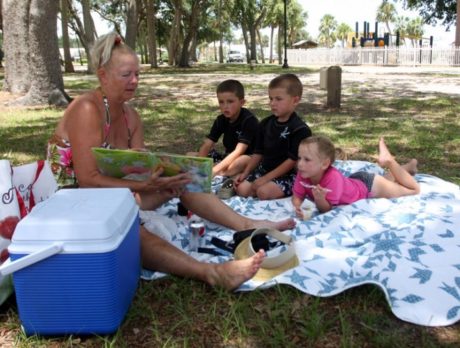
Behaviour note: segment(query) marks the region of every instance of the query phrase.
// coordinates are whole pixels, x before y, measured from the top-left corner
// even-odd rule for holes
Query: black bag
[[[228,242],[218,238],[214,237],[211,239],[211,243],[217,247],[224,250],[234,253],[237,246],[245,239],[251,236],[251,235],[255,229],[247,229],[249,230],[238,231],[233,234],[233,240]],[[268,251],[272,247],[277,244],[277,242],[271,243],[269,241],[266,234],[261,234],[253,237],[252,240],[252,245],[254,250],[258,250],[262,249]]]

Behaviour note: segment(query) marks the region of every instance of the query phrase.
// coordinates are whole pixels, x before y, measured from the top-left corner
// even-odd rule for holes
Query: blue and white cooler
[[[137,289],[141,269],[138,208],[131,192],[127,189],[118,188],[106,189],[63,189],[35,207],[17,226],[9,248],[11,263],[2,266],[1,274],[13,273],[13,279],[20,319],[26,334],[52,335],[71,334],[106,334],[115,332],[123,320]]]

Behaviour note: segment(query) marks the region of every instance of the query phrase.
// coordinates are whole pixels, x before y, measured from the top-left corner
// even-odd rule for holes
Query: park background
[[[26,163],[43,157],[46,143],[66,105],[67,98],[49,98],[63,92],[71,99],[98,84],[89,71],[84,53],[81,60],[59,59],[58,49],[65,41],[57,28],[61,23],[57,5],[74,5],[76,17],[68,18],[69,45],[82,47],[96,37],[84,8],[94,17],[94,5],[113,7],[110,18],[119,25],[121,35],[129,42],[134,31],[137,51],[144,60],[139,91],[132,103],[139,111],[146,126],[147,145],[151,150],[186,151],[197,149],[218,111],[215,98],[215,86],[225,78],[238,78],[245,84],[249,107],[261,118],[268,115],[267,85],[271,78],[283,72],[295,72],[304,84],[305,92],[299,111],[312,128],[331,137],[352,159],[374,161],[376,140],[383,133],[394,153],[402,154],[401,161],[414,157],[419,159],[420,171],[460,184],[460,166],[459,67],[376,67],[342,66],[342,104],[340,109],[325,108],[326,92],[319,88],[319,66],[292,66],[283,69],[283,32],[278,31],[283,25],[282,14],[275,29],[273,43],[281,36],[281,60],[270,63],[258,61],[252,70],[248,61],[237,64],[225,64],[225,54],[219,54],[219,34],[208,43],[216,43],[216,54],[209,62],[193,61],[188,55],[185,66],[181,66],[180,54],[174,55],[171,65],[166,59],[159,65],[159,47],[168,51],[170,45],[163,43],[149,53],[145,17],[138,17],[136,30],[129,31],[128,11],[133,3],[144,5],[151,1],[118,1],[110,3],[99,1],[28,1],[29,7],[22,2],[3,0],[2,45],[5,52],[4,67],[1,71],[4,89],[0,94],[0,155],[14,164]],[[0,346],[5,347],[207,347],[285,347],[308,346],[318,347],[357,346],[380,347],[454,347],[460,345],[460,328],[458,323],[448,327],[431,328],[408,324],[394,317],[381,290],[374,286],[362,286],[329,298],[313,298],[285,285],[248,293],[230,293],[190,280],[170,277],[152,282],[141,282],[135,299],[120,329],[113,335],[98,337],[25,337],[21,330],[14,296],[0,308]],[[179,54],[190,30],[192,1],[161,1],[164,17],[158,17],[157,41],[171,37],[172,29],[178,29]],[[222,24],[237,41],[242,27],[231,23],[237,15],[215,16],[218,5],[272,5],[282,12],[284,2],[246,1],[194,1],[201,6],[200,19],[227,18],[229,22]],[[290,25],[289,33],[311,31],[310,38],[323,45],[308,24]],[[176,4],[182,9],[177,28],[172,26]],[[16,22],[28,25],[26,34],[14,26]],[[444,19],[450,16],[444,12],[437,25],[445,28]],[[419,10],[433,1],[419,1]],[[11,39],[16,46],[7,47],[8,31]],[[451,20],[451,41],[455,41],[454,26]],[[373,27],[374,19],[366,16],[358,21],[368,20]],[[78,43],[70,38],[80,31]],[[292,43],[309,37],[298,35]],[[161,35],[161,24],[169,24],[165,29]],[[69,60],[76,71],[69,71]],[[309,1],[311,8],[317,2]],[[457,4],[446,0],[444,4]],[[99,36],[106,31],[96,31]],[[288,1],[288,7],[296,2]]]

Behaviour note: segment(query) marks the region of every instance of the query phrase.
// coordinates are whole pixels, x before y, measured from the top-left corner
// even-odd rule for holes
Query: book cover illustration
[[[163,176],[172,176],[186,172],[190,174],[192,178],[192,182],[186,185],[187,190],[191,192],[211,192],[211,186],[213,162],[211,158],[187,156],[161,152],[147,152],[127,150],[96,148],[92,148],[99,170],[102,174],[113,177],[135,180],[144,180],[150,176],[159,166],[163,167]]]

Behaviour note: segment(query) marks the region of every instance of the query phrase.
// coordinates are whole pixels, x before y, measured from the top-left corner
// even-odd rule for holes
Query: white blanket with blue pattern
[[[251,280],[243,284],[238,291],[248,291],[258,288],[268,288],[278,283],[291,285],[308,294],[323,297],[335,295],[347,289],[364,284],[376,284],[383,290],[394,314],[400,319],[420,325],[433,326],[451,325],[460,319],[460,187],[430,175],[417,174],[416,178],[421,186],[421,194],[397,199],[366,199],[347,206],[338,207],[325,214],[315,214],[310,221],[298,221],[295,229],[287,232],[294,237],[300,265],[265,283],[256,282]],[[280,220],[294,215],[289,198],[271,201],[263,201],[234,197],[226,201],[232,208],[241,214],[259,219],[266,218]],[[177,225],[177,233],[169,237],[172,243],[187,252],[189,240],[186,219],[176,214],[176,201],[162,206],[157,212],[174,220]],[[354,161],[339,162],[335,166],[347,175],[359,170],[381,173],[381,168],[368,162]],[[232,230],[207,222],[205,235],[201,242],[202,246],[211,247],[209,240],[213,236],[228,240],[232,239]],[[232,256],[224,252],[225,256],[191,253],[196,258],[213,262],[224,262]],[[144,270],[142,275],[143,279],[154,279],[164,275]]]

